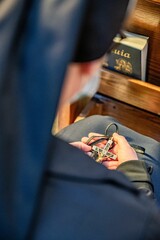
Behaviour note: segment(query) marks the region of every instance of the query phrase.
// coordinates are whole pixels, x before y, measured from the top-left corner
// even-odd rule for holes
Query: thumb
[[[125,144],[129,145],[125,137],[120,135],[117,133],[113,133],[113,138],[116,143],[120,146],[127,145]]]

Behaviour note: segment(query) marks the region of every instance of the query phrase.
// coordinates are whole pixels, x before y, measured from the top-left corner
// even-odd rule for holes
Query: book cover
[[[113,42],[114,44],[112,49],[110,53],[108,54],[107,55],[103,64],[103,68],[107,68],[111,70],[116,71],[123,74],[145,81],[146,81],[146,69],[147,61],[148,41],[148,37],[132,33],[126,32],[127,31],[124,32],[125,38],[121,38],[118,34],[114,39]]]

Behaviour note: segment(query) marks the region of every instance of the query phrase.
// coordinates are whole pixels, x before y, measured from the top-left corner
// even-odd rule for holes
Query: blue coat
[[[40,234],[42,239],[50,239],[51,234],[55,233],[54,239],[65,239],[65,236],[59,238],[59,231],[56,227],[66,225],[63,221],[73,221],[75,209],[79,209],[78,217],[81,212],[80,207],[82,202],[83,210],[85,207],[83,201],[80,201],[78,207],[75,200],[69,208],[68,204],[73,195],[79,199],[84,195],[79,193],[81,188],[74,186],[72,192],[72,187],[68,186],[68,179],[65,183],[63,190],[67,195],[57,195],[57,191],[61,190],[61,180],[56,187],[54,195],[59,199],[46,199],[49,185],[45,186],[47,169],[53,170],[54,162],[59,164],[59,158],[64,160],[66,164],[61,164],[64,172],[64,181],[67,174],[79,174],[79,168],[84,169],[86,162],[75,168],[75,162],[71,159],[74,153],[78,161],[83,158],[82,153],[76,152],[69,146],[51,137],[51,128],[56,113],[58,101],[67,65],[71,60],[80,61],[86,61],[94,59],[105,53],[114,35],[118,31],[126,9],[128,1],[103,1],[102,6],[99,10],[99,1],[71,0],[62,1],[50,0],[46,1],[34,0],[16,0],[12,1],[6,0],[0,2],[0,33],[1,37],[0,44],[0,125],[0,239],[31,239],[31,235],[35,233],[42,223],[39,217],[43,215],[43,211],[50,214],[48,219],[50,224],[44,225],[50,227],[50,232],[45,231]],[[88,36],[98,36],[99,41],[103,39],[103,46],[105,46],[106,41],[106,47],[96,52],[95,56],[87,53],[89,43],[85,39],[87,33]],[[93,31],[93,21],[91,27],[88,15],[88,11],[92,13],[91,15],[94,19],[94,15],[96,2],[100,20],[98,23],[98,30],[90,35],[88,31]],[[95,189],[90,196],[92,200],[103,199],[103,203],[106,203],[105,198],[109,194],[110,190],[104,193],[100,189],[104,191],[105,185],[103,183],[99,190]],[[97,211],[103,205],[101,201],[94,204],[94,208],[90,207],[86,212],[87,217],[95,208],[95,221],[101,217],[101,211]],[[64,213],[73,209],[73,214],[71,218],[65,215],[67,219],[63,218],[54,225],[54,230],[52,223],[63,214],[61,206],[65,207],[65,203],[67,204]],[[122,177],[122,179],[131,191],[137,194],[130,184]],[[82,222],[82,229],[87,230],[87,222]],[[99,178],[100,182],[104,182],[109,180],[102,180],[104,176],[103,169],[102,174]],[[84,56],[79,55],[83,46],[85,47]],[[90,53],[94,50],[96,39],[91,46]],[[90,229],[94,229],[93,234],[96,230],[95,225],[89,225]],[[116,189],[121,197],[120,191],[121,186]],[[103,38],[98,35],[100,28]],[[91,175],[95,176],[97,167]],[[51,144],[52,152],[48,151]],[[89,194],[85,201],[90,200]],[[72,229],[72,222],[68,230]],[[107,208],[111,210],[110,203]],[[138,201],[138,206],[143,207]],[[99,13],[101,8],[103,14]],[[108,174],[107,179],[111,179]],[[94,202],[88,204],[92,206]],[[66,239],[70,239],[67,234]],[[103,196],[99,195],[100,191]],[[68,200],[64,201],[67,196]],[[117,174],[113,173],[113,177]],[[51,213],[55,213],[53,217]],[[69,232],[72,240],[71,232]]]

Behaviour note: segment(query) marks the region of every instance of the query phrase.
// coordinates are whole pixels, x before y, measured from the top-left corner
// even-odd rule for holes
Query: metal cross
[[[110,158],[114,160],[116,160],[117,156],[114,154],[110,152],[109,151],[109,150],[111,147],[113,143],[113,137],[110,137],[105,146],[103,147],[105,148],[101,148],[95,145],[92,146],[92,150],[93,150],[95,154],[96,152],[96,162],[102,163],[104,158],[106,158],[104,157]]]

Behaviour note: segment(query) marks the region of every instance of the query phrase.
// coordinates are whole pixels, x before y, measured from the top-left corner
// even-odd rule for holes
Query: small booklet
[[[122,38],[119,34],[113,40],[113,47],[110,53],[106,55],[105,60],[102,66],[104,68],[106,68],[135,78],[141,80],[146,81],[146,73],[147,59],[148,45],[148,41],[149,37],[129,32],[125,31],[123,32],[125,37]]]

